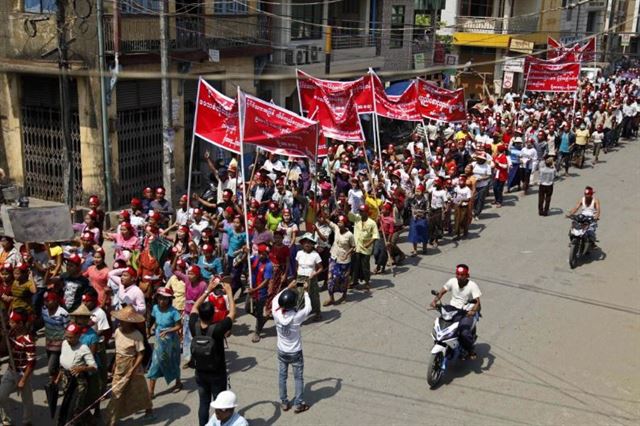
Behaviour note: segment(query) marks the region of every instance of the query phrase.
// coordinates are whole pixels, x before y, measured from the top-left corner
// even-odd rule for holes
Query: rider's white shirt
[[[457,278],[451,278],[444,284],[444,288],[451,294],[451,299],[449,304],[459,309],[463,309],[467,310],[471,308],[469,301],[481,297],[481,292],[478,286],[475,282],[470,280],[462,289],[459,287]]]

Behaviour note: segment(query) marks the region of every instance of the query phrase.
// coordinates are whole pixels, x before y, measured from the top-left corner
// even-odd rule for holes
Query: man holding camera
[[[304,303],[302,309],[295,309],[298,305],[297,300],[296,281],[292,282],[289,287],[281,292],[273,299],[272,312],[277,331],[277,346],[279,366],[279,394],[282,410],[287,411],[292,407],[287,395],[287,383],[288,367],[292,364],[295,384],[294,413],[300,413],[310,409],[303,399],[304,382],[303,375],[304,361],[302,347],[301,326],[311,312],[311,301],[308,293],[309,281],[303,283],[303,290]]]

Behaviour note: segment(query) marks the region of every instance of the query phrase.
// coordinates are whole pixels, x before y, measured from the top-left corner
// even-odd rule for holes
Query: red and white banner
[[[580,64],[576,63],[554,64],[532,63],[529,68],[525,87],[525,91],[546,92],[575,92],[578,87],[578,82],[580,70]]]
[[[578,55],[573,51],[567,51],[558,56],[554,57],[556,58],[546,60],[539,58],[535,56],[525,56],[524,72],[525,76],[528,75],[529,69],[532,64],[541,64],[554,65],[561,64],[574,63],[578,62]]]
[[[371,84],[371,80],[369,75],[364,76],[353,81],[346,82],[318,79],[298,70],[297,73],[298,89],[300,98],[301,108],[304,115],[310,116],[316,108],[318,102],[323,101],[323,97],[316,95],[316,90],[321,90],[324,95],[330,99],[330,105],[339,105],[346,106],[346,100],[351,97],[354,101],[358,114],[367,114],[373,112],[373,102]]]
[[[353,90],[353,85],[344,87],[344,84],[331,84],[343,82],[329,82],[325,80],[316,79],[298,70],[298,89],[300,96],[301,110],[309,117],[319,122],[323,136],[344,141],[357,142],[365,140],[356,105],[356,97],[352,96]],[[332,90],[328,87],[337,87],[337,90]]]
[[[381,116],[393,119],[408,121],[422,121],[417,101],[418,97],[416,81],[414,81],[407,87],[403,93],[397,96],[392,96],[385,94],[384,85],[378,76],[372,71],[370,71],[371,78],[375,96],[374,108],[376,113]]]
[[[582,46],[578,43],[576,43],[570,47],[564,45],[551,37],[547,37],[547,59],[554,59],[567,53],[571,53],[575,56],[567,58],[569,59],[565,62],[591,62],[595,60],[596,46],[596,38],[592,37]]]
[[[448,122],[456,122],[466,120],[466,112],[464,96],[464,89],[450,90],[439,87],[432,83],[419,78],[416,83],[418,95],[418,106],[422,117],[439,121]]]
[[[195,135],[219,147],[235,153],[240,153],[239,137],[238,132],[238,110],[236,101],[220,93],[205,81],[201,79],[199,79],[198,93],[196,101],[196,106],[194,130]]]
[[[564,52],[564,45],[553,38],[548,36],[547,39],[547,60],[553,59],[563,54]]]
[[[317,122],[298,115],[278,106],[247,94],[239,92],[238,97],[238,102],[243,125],[242,134],[242,143],[253,144],[277,154],[293,156],[302,156],[313,159],[317,154],[319,138],[319,126]]]

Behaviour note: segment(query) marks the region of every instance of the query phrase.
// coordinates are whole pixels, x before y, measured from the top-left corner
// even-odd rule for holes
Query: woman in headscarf
[[[154,398],[155,386],[158,378],[164,377],[167,384],[175,380],[174,392],[176,392],[182,389],[182,383],[180,379],[180,345],[179,332],[182,327],[181,315],[176,308],[172,307],[173,292],[170,288],[160,287],[156,293],[157,304],[153,306],[151,314],[151,323],[155,325],[155,331],[156,343],[154,347],[151,363],[147,375],[149,382],[149,392],[152,399]]]
[[[144,421],[153,419],[152,408],[152,403],[142,367],[145,349],[143,335],[138,329],[137,324],[144,323],[145,319],[142,315],[136,313],[132,306],[127,306],[120,310],[113,312],[112,317],[119,322],[119,326],[114,335],[115,347],[115,358],[112,382],[112,397],[106,409],[106,423],[111,426],[115,425],[117,421],[144,409],[145,411]]]
[[[91,424],[91,417],[88,411],[80,417],[75,418],[93,402],[88,397],[89,383],[88,379],[90,374],[95,374],[97,367],[94,357],[88,346],[80,342],[80,337],[83,331],[82,327],[72,322],[66,327],[64,335],[65,339],[62,343],[60,359],[61,370],[53,383],[57,384],[62,381],[64,395],[57,422],[58,426],[62,426],[73,420],[75,424]]]

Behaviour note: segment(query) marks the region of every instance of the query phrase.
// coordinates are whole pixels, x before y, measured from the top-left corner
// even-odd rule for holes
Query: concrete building
[[[428,15],[437,22],[439,12],[444,6],[445,0],[347,0],[340,2],[326,1],[322,4],[308,5],[306,0],[286,0],[281,3],[271,5],[266,10],[273,14],[272,36],[274,52],[265,70],[266,74],[294,76],[296,68],[316,76],[325,75],[325,57],[328,31],[325,25],[331,26],[330,45],[332,51],[330,73],[364,73],[370,68],[380,71],[403,71],[429,66],[433,59],[433,37],[429,35],[430,28],[421,28],[415,25],[416,15]],[[295,111],[299,111],[295,79],[261,82],[259,95]],[[418,61],[422,57],[424,62]]]
[[[27,195],[58,201],[63,199],[62,169],[65,162],[60,118],[61,110],[57,73],[58,69],[56,2],[52,0],[3,0],[0,7],[0,164],[8,173],[11,180],[24,189]],[[83,205],[90,194],[105,196],[105,167],[109,168],[113,177],[113,206],[126,205],[132,196],[139,196],[142,188],[162,183],[162,144],[161,93],[159,80],[135,80],[120,78],[112,81],[113,87],[108,94],[108,143],[112,162],[104,164],[101,118],[99,78],[88,75],[71,78],[71,131],[75,202]],[[256,0],[243,4],[236,2],[200,2],[188,0],[169,0],[170,72],[187,74],[194,79],[172,82],[172,122],[176,184],[178,190],[185,189],[188,149],[191,140],[197,75],[214,73],[254,75],[264,67],[271,52],[268,18],[260,14]],[[159,0],[117,0],[105,2],[105,46],[107,67],[115,67],[116,59],[121,71],[159,71]],[[98,51],[96,7],[94,2],[74,2],[66,0],[67,10],[65,20],[69,43],[69,66],[72,71],[97,70]],[[232,79],[212,84],[229,95],[235,95],[237,84],[250,93],[256,93],[255,79],[241,81]]]

